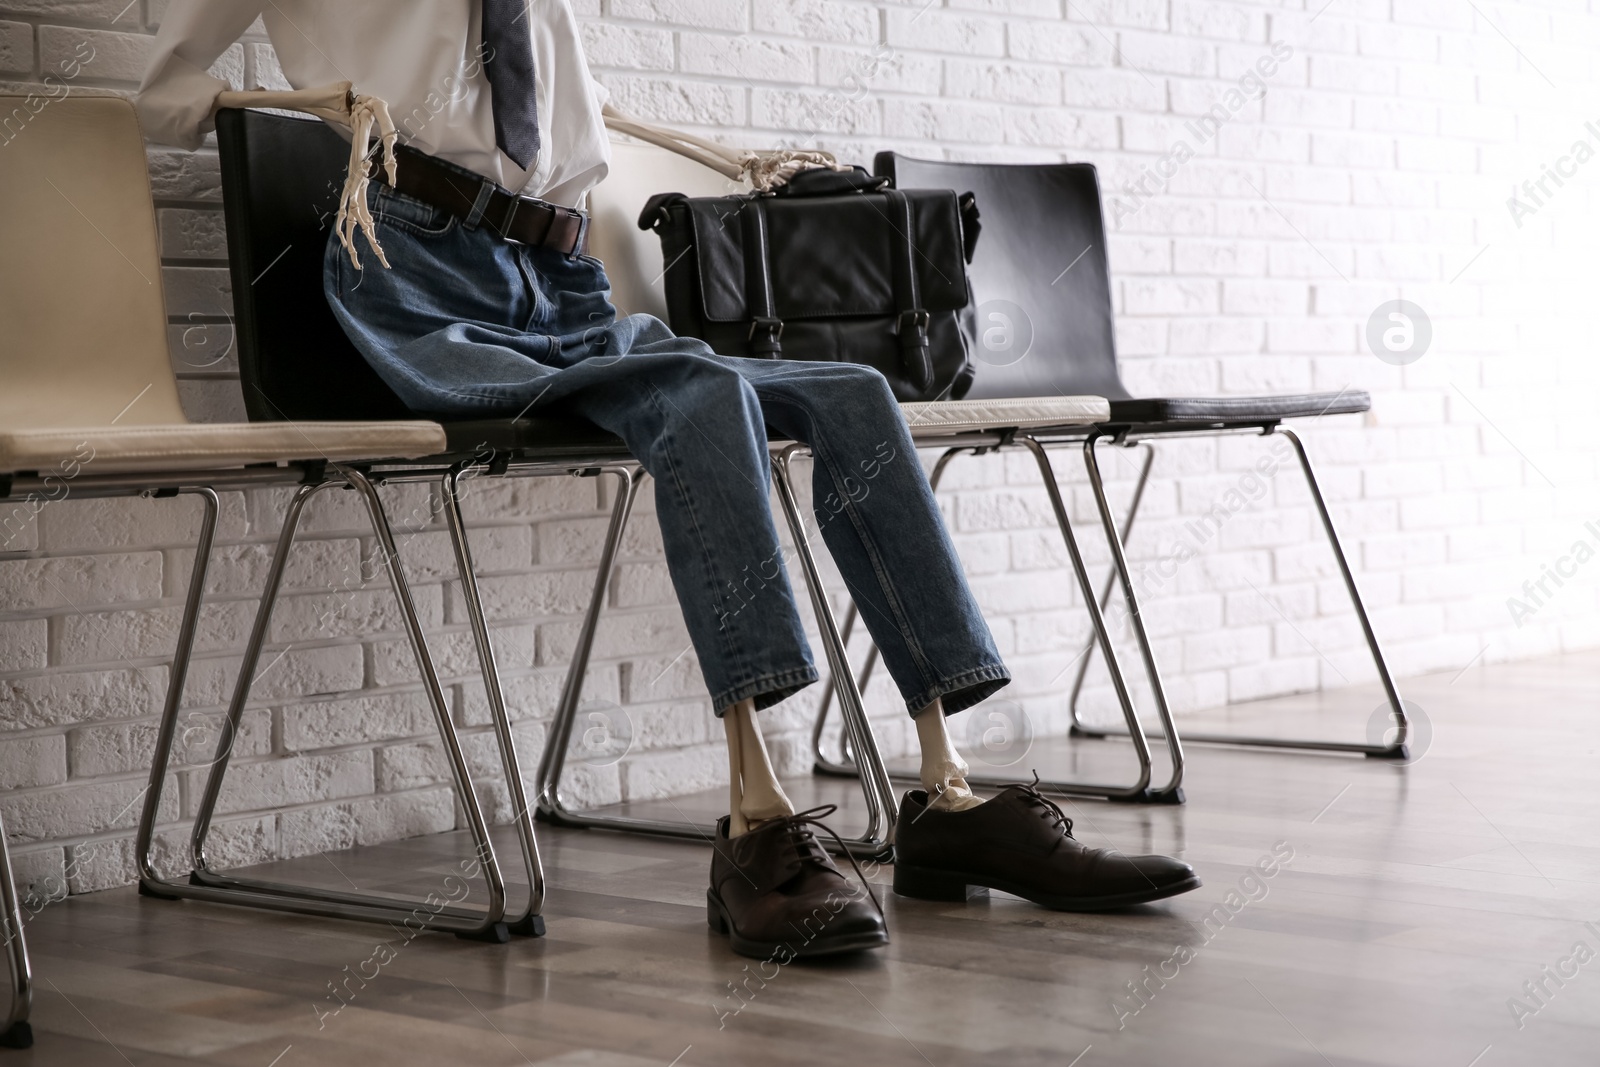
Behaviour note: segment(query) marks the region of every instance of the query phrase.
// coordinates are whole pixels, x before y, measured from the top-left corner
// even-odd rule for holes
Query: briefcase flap
[[[796,198],[767,197],[762,204],[767,221],[770,272],[776,318],[784,320],[862,316],[893,316],[902,310],[895,287],[895,242],[905,243],[883,194],[857,194]],[[747,305],[743,211],[749,197],[684,199],[692,221],[705,317],[708,321],[735,322],[751,318]],[[968,301],[959,204],[953,190],[905,190],[914,220],[912,258],[920,285],[922,309],[932,312],[960,310]]]

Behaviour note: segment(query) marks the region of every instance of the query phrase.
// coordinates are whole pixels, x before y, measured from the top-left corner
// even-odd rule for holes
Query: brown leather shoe
[[[729,934],[732,949],[740,955],[783,962],[799,957],[811,957],[876,948],[889,943],[882,909],[863,878],[859,888],[846,879],[817,841],[812,824],[832,834],[819,820],[837,809],[831,804],[768,822],[730,841],[727,817],[718,822],[707,900],[709,926],[717,932]]]
[[[928,810],[926,791],[907,791],[902,800],[896,834],[895,892],[900,895],[939,901],[965,901],[969,886],[999,889],[1056,910],[1077,911],[1103,910],[1162,899],[1197,888],[1202,884],[1189,864],[1165,856],[1128,856],[1111,849],[1088,848],[1072,836],[1072,821],[1033,785],[1014,785],[979,806],[962,811]]]

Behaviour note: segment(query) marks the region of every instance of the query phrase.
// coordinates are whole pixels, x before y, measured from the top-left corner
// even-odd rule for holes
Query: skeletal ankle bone
[[[730,837],[739,836],[764,821],[793,814],[794,808],[784,792],[773,771],[752,701],[747,700],[728,708],[723,717],[729,752],[730,782]]]
[[[980,805],[984,801],[973,794],[966,781],[967,765],[955,749],[949,736],[941,700],[936,700],[915,717],[921,756],[920,781],[932,798],[928,807],[939,810],[961,811]]]

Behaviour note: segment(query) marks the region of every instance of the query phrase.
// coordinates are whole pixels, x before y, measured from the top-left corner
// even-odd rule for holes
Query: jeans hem
[[[819,680],[820,675],[814,666],[808,665],[766,675],[751,681],[724,690],[713,696],[713,711],[719,719],[728,708],[744,700],[754,698],[755,709],[759,710],[775,705]]]
[[[1009,670],[1002,664],[994,664],[966,671],[942,680],[927,688],[917,697],[907,701],[907,711],[913,716],[937,699],[942,699],[945,716],[950,716],[985,700],[1011,681]]]

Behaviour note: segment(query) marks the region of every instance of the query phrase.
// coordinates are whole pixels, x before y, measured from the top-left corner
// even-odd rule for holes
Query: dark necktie
[[[524,170],[530,169],[540,150],[534,67],[528,0],[482,0],[482,34],[484,43],[490,50],[484,69],[491,86],[496,140],[501,150]]]

